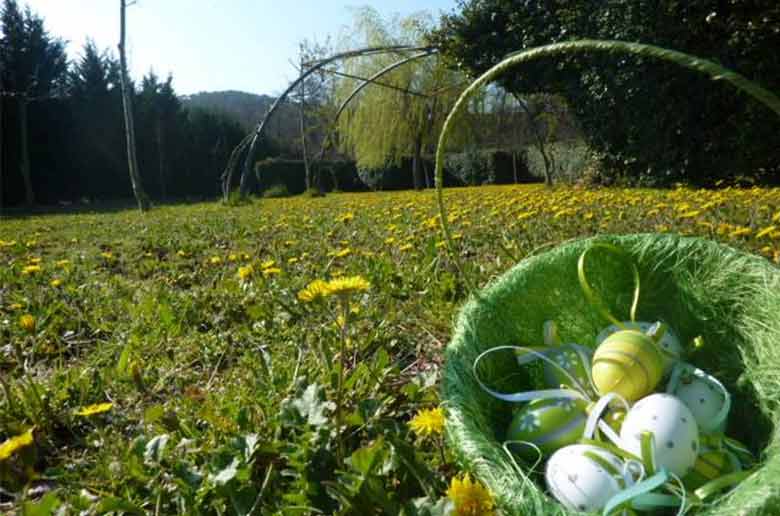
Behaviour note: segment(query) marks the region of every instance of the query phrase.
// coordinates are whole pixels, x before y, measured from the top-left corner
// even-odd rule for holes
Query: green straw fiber
[[[567,512],[545,492],[542,466],[533,473],[518,457],[516,466],[501,446],[513,410],[520,406],[495,399],[482,391],[472,375],[472,364],[480,352],[499,345],[541,346],[543,321],[554,319],[564,342],[576,342],[593,347],[596,334],[609,324],[585,298],[577,281],[577,258],[593,242],[611,243],[626,251],[637,263],[642,281],[637,320],[665,320],[686,343],[700,334],[706,344],[686,358],[720,379],[732,394],[734,403],[726,434],[743,442],[760,458],[760,469],[727,494],[693,511],[693,515],[780,514],[780,445],[775,431],[780,397],[780,270],[763,259],[705,239],[653,234],[606,236],[571,242],[524,260],[488,286],[474,294],[461,311],[448,350],[441,394],[446,408],[448,441],[459,461],[493,492],[498,506],[510,515],[559,515]],[[595,248],[588,256],[588,280],[616,317],[627,319],[633,291],[632,274],[624,259]],[[513,354],[496,352],[480,364],[480,377],[489,385],[508,393],[532,389],[531,375],[517,367]]]

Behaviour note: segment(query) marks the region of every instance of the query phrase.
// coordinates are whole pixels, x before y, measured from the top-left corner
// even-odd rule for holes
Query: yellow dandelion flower
[[[337,218],[338,221],[344,223],[348,222],[354,219],[354,213],[350,212],[348,212]]]
[[[756,239],[760,239],[771,234],[772,233],[777,229],[777,226],[772,225],[765,228],[764,228],[756,234]]]
[[[18,310],[22,309],[22,305],[18,303],[14,303],[10,305],[9,304],[9,309],[12,310]]]
[[[460,516],[493,516],[495,505],[491,494],[480,482],[473,482],[468,473],[461,479],[453,478],[447,491],[447,495],[454,505],[454,514]]]
[[[444,414],[442,408],[438,407],[433,409],[421,410],[413,417],[409,424],[412,430],[420,437],[428,437],[442,433],[444,428]]]
[[[299,258],[295,257],[289,257],[287,261],[288,264],[294,264],[298,262],[299,260]]]
[[[771,220],[773,222],[780,222],[780,210],[773,215],[773,216]]]
[[[312,302],[326,297],[330,295],[328,287],[328,283],[320,279],[316,279],[311,282],[302,290],[298,292],[298,300],[305,302]]]
[[[351,249],[347,247],[348,248],[344,248],[333,254],[334,257],[339,258],[345,257],[352,253]]]
[[[30,314],[25,314],[20,317],[19,322],[20,327],[25,331],[32,334],[35,330],[36,325],[36,321],[34,317]]]
[[[729,236],[732,238],[748,235],[752,233],[752,229],[748,227],[738,227],[738,228],[731,232]]]
[[[252,277],[254,273],[254,269],[252,265],[249,265],[245,266],[239,267],[238,271],[238,275],[241,280],[247,280]]]
[[[111,252],[107,251],[106,252],[102,252],[101,251],[100,256],[109,261],[113,260],[114,258],[113,254]]]
[[[114,403],[108,402],[104,402],[83,407],[75,412],[75,415],[79,416],[86,417],[93,415],[104,413],[112,409]]]
[[[327,288],[330,294],[344,296],[359,292],[367,291],[371,286],[369,282],[360,276],[347,277],[335,278],[327,283]]]
[[[213,265],[218,265],[222,263],[222,258],[218,256],[213,256],[209,259],[209,263]]]
[[[396,239],[393,237],[389,237],[385,239],[384,243],[388,245],[390,245],[394,243]]]
[[[64,268],[71,265],[72,261],[65,259],[61,260],[55,261],[55,265],[59,268]]]
[[[54,288],[56,288],[62,285],[62,280],[58,278],[56,278],[50,281],[50,286]]]
[[[268,276],[280,274],[282,271],[280,268],[276,267],[270,267],[262,270],[262,274],[267,277]]]
[[[31,257],[28,259],[28,263],[32,265],[37,265],[41,263],[42,259],[43,258],[37,257]]]
[[[5,241],[0,239],[0,248],[7,247],[11,247],[15,245],[16,245],[17,242],[15,241]]]
[[[189,253],[188,253],[183,250],[180,250],[176,252],[177,256],[182,257],[182,258],[189,257]]]
[[[272,259],[263,262],[260,267],[262,269],[268,269],[273,267],[276,265],[276,261]]]
[[[7,440],[0,444],[0,461],[7,459],[19,450],[32,444],[33,442],[33,436],[34,426],[22,434],[18,435]]]
[[[42,272],[42,267],[39,265],[28,265],[23,268],[21,273],[23,276],[32,275]]]
[[[234,253],[230,253],[228,257],[228,261],[233,262],[235,262],[239,260],[239,255]]]
[[[409,243],[408,243],[398,247],[399,251],[404,252],[411,250],[413,247],[413,245]]]

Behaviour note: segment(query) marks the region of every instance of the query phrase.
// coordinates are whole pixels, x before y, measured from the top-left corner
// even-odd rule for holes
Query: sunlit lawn
[[[143,216],[134,211],[100,214],[54,215],[2,220],[0,232],[0,443],[33,428],[31,442],[0,458],[0,513],[17,510],[20,498],[34,499],[51,490],[44,503],[67,503],[75,510],[208,514],[303,514],[341,510],[355,515],[378,505],[392,512],[426,496],[432,507],[458,470],[436,429],[413,432],[407,423],[416,412],[438,406],[436,382],[451,323],[466,292],[442,242],[433,193],[399,192],[265,200],[239,207],[205,204],[158,208]],[[668,190],[593,190],[533,185],[447,190],[449,218],[467,274],[484,284],[539,246],[597,233],[674,232],[717,239],[780,264],[780,189]],[[362,276],[371,286],[305,303],[298,295],[312,280]]]

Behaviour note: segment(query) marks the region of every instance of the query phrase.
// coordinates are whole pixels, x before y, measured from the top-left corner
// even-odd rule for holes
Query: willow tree
[[[416,59],[396,68],[362,90],[359,98],[350,104],[350,110],[338,119],[338,144],[341,151],[354,156],[360,170],[379,170],[401,163],[404,158],[412,158],[414,188],[423,189],[422,155],[433,150],[439,129],[463,82],[463,76],[440,65],[436,56],[432,54],[421,59]],[[355,12],[353,38],[341,44],[347,47],[401,45],[423,45],[426,33],[432,28],[432,19],[425,13],[404,18],[396,17],[384,19],[372,8],[362,8]],[[341,77],[336,88],[336,97],[345,98],[363,82],[360,78],[370,77],[409,56],[390,53],[357,57],[344,63]]]

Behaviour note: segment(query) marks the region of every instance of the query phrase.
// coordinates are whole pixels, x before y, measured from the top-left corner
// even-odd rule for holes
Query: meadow
[[[159,207],[144,215],[134,211],[20,217],[3,219],[0,234],[0,513],[46,515],[60,507],[63,514],[123,512],[129,514],[438,514],[454,509],[460,514],[489,514],[490,494],[464,477],[446,446],[437,386],[450,327],[468,291],[443,242],[433,192],[392,192],[258,200],[238,207],[210,203]],[[670,232],[708,237],[780,263],[780,188],[747,188],[644,190],[527,185],[452,189],[445,192],[453,238],[466,274],[481,286],[539,248],[579,237],[605,233]]]

